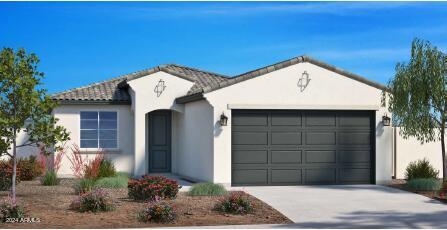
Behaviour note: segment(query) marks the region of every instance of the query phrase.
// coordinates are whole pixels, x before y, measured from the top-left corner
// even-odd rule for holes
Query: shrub
[[[413,162],[410,162],[406,169],[405,176],[408,181],[417,178],[438,178],[439,171],[434,168],[427,159],[424,158],[424,159]]]
[[[104,154],[102,152],[98,152],[93,160],[90,161],[85,165],[84,170],[84,178],[92,179],[96,180],[100,175],[100,165],[104,158]]]
[[[216,196],[223,195],[227,192],[224,186],[219,184],[207,183],[197,183],[199,184],[195,184],[189,189],[188,194],[188,195],[193,196]]]
[[[13,168],[12,164],[8,161],[1,160],[0,163],[0,189],[1,191],[5,191],[10,189],[12,185],[12,176]],[[16,183],[19,183],[20,181],[20,176],[19,178],[20,172],[19,168],[17,168],[17,172]]]
[[[108,211],[114,210],[115,206],[113,201],[108,192],[104,189],[98,188],[86,193],[80,195],[71,202],[70,208],[81,212],[85,212],[89,211],[93,212]]]
[[[57,173],[53,170],[47,170],[41,180],[41,184],[45,186],[54,186],[59,184],[59,179],[57,177]]]
[[[78,183],[74,185],[75,193],[78,194],[83,194],[88,192],[94,189],[95,187],[95,181],[91,179],[81,179]]]
[[[219,200],[215,207],[216,210],[227,213],[236,214],[245,214],[249,213],[253,211],[253,207],[250,200],[249,199],[249,195],[242,191],[233,191]]]
[[[434,178],[415,178],[417,179],[412,179],[407,182],[406,187],[412,190],[429,191],[437,191],[441,189],[442,187],[442,181]]]
[[[9,197],[8,199],[4,200],[0,203],[0,218],[2,222],[4,222],[8,219],[6,218],[23,218],[24,216],[24,212],[23,208],[22,208],[16,204],[16,203],[13,199]]]
[[[106,177],[98,179],[95,184],[97,187],[108,188],[126,188],[128,184],[128,175],[125,173],[117,173],[116,176],[112,177]]]
[[[129,197],[135,200],[153,200],[157,197],[164,199],[168,198],[169,199],[175,198],[181,186],[179,186],[176,180],[169,179],[165,177],[161,176],[149,176],[145,175],[140,179],[133,179],[129,180],[128,185],[128,193]]]
[[[41,167],[41,163],[40,165],[35,156],[31,156],[27,158],[19,158],[17,162],[17,168],[19,169],[20,173],[18,175],[21,181],[28,181],[33,180],[37,177],[42,175],[45,169]]]
[[[116,175],[116,170],[112,161],[111,160],[103,159],[100,164],[99,169],[99,173],[98,178],[111,177],[117,176]]]
[[[139,212],[137,216],[139,221],[146,222],[150,222],[165,223],[174,221],[176,217],[176,214],[174,208],[168,203],[164,201],[156,200],[154,201],[148,202],[147,206],[141,211]]]

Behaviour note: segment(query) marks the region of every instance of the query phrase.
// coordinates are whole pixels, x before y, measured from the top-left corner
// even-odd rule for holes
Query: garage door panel
[[[274,145],[301,145],[302,142],[301,137],[301,133],[299,132],[272,132],[271,135],[271,144]]]
[[[268,170],[266,169],[244,169],[240,170],[233,170],[232,174],[232,179],[233,183],[238,184],[254,185],[263,184],[267,184],[268,182]]]
[[[371,121],[370,116],[367,115],[367,114],[359,116],[360,115],[346,115],[339,117],[339,126],[342,127],[360,127],[369,128],[371,125]]]
[[[294,184],[301,184],[302,182],[302,174],[300,169],[272,169],[271,174],[271,182],[275,184],[279,183]]]
[[[331,113],[321,112],[317,112],[313,113],[307,113],[306,116],[306,126],[335,126],[336,124],[336,118],[335,114]]]
[[[268,133],[266,132],[235,132],[231,135],[233,135],[232,142],[235,145],[267,145],[268,143]]]
[[[371,174],[371,170],[368,168],[341,168],[343,169],[339,169],[339,181],[342,182],[346,183],[348,182],[359,183],[370,180]]]
[[[371,156],[370,150],[340,150],[339,152],[340,158],[340,162],[345,163],[369,163],[371,159],[370,160]]]
[[[338,135],[338,143],[342,145],[370,145],[371,143],[371,134],[369,133],[348,132],[347,132],[340,132]]]
[[[336,169],[334,168],[322,168],[318,169],[317,168],[313,169],[305,169],[305,180],[306,184],[332,184],[336,183]]]
[[[336,163],[336,152],[335,150],[331,151],[321,151],[315,150],[309,151],[310,150],[306,151],[306,163]]]
[[[309,145],[335,145],[336,143],[336,133],[334,132],[307,132],[306,135],[306,144]]]
[[[274,126],[301,126],[301,114],[299,113],[272,113],[271,118],[271,125]]]
[[[236,150],[238,151],[233,151],[232,160],[233,158],[233,163],[240,164],[251,164],[249,163],[256,164],[267,164],[268,162],[268,151],[266,150],[262,151],[248,150]]]
[[[311,184],[348,184],[369,183],[373,181],[374,149],[374,112],[356,111],[325,111],[261,110],[238,110],[232,114],[232,120],[236,119],[237,125],[232,127],[232,185],[288,185]],[[237,118],[241,114],[250,114],[254,118],[266,117],[262,122],[254,122]],[[261,116],[254,116],[257,112]]]
[[[232,118],[232,125],[235,126],[267,126],[268,124],[268,115],[265,113],[240,113],[242,114],[238,114]]]
[[[271,159],[272,163],[279,163],[277,164],[286,163],[301,163],[302,161],[302,152],[300,151],[272,151],[271,154]]]

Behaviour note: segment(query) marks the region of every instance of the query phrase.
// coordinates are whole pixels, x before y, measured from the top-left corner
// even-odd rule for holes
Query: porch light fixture
[[[391,122],[390,116],[389,118],[386,114],[382,117],[382,122],[383,126],[390,126]]]
[[[219,122],[221,126],[227,126],[228,118],[223,112],[220,117],[220,118]]]

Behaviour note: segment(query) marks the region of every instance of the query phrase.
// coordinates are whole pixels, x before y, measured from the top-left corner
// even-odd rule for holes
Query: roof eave
[[[104,100],[67,100],[53,99],[53,101],[54,101],[60,105],[131,105],[131,101],[122,101]]]
[[[187,103],[202,100],[206,98],[203,96],[203,92],[198,92],[200,93],[197,93],[180,97],[176,98],[175,101],[178,104],[183,104]]]

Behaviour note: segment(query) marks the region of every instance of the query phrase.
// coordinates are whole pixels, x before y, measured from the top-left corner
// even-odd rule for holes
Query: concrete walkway
[[[447,228],[447,205],[423,196],[387,187],[375,185],[335,185],[331,186],[296,186],[240,187],[239,189],[247,192],[262,200],[285,215],[296,223],[291,225],[268,225],[246,226],[232,226],[238,228]],[[226,228],[231,226],[221,226],[213,228]]]

